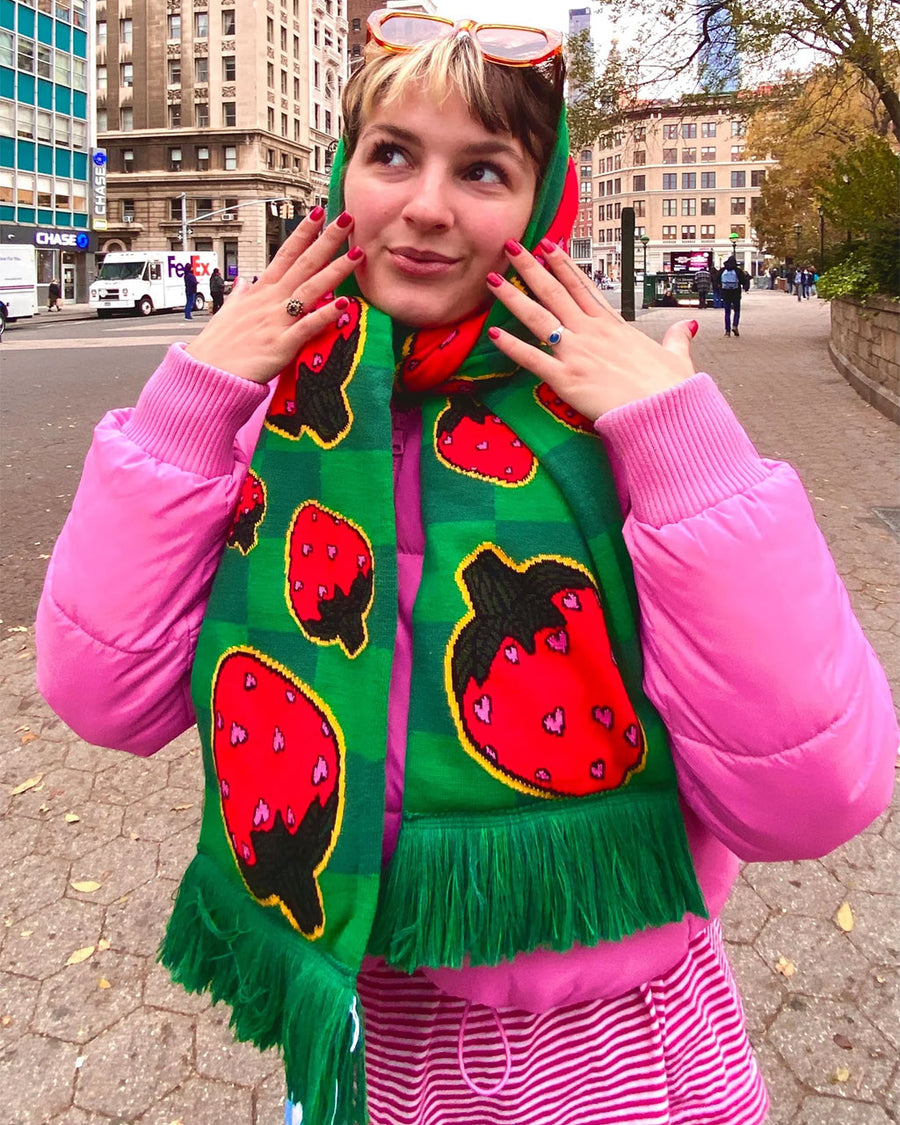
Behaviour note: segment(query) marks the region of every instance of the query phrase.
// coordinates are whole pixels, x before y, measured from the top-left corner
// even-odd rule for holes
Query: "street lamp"
[[[825,230],[824,207],[818,206],[819,230],[819,273],[822,273],[824,269],[824,234]]]
[[[639,237],[643,247],[643,269],[644,277],[646,280],[647,266],[647,249],[649,241],[649,235],[644,234]]]
[[[799,222],[793,225],[796,239],[796,245],[798,260],[800,255],[800,245],[802,226]]]

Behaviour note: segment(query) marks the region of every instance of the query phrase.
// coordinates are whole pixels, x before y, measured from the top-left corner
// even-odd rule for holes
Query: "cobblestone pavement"
[[[33,635],[25,630],[0,641],[0,1009],[0,1116],[3,1125],[177,1125],[279,1125],[284,1090],[278,1057],[232,1043],[225,1011],[172,986],[153,958],[178,880],[192,853],[200,820],[201,768],[195,733],[189,732],[148,761],[85,745],[48,711],[35,690]],[[747,866],[724,915],[731,958],[743,991],[750,1031],[771,1088],[771,1125],[881,1125],[900,1120],[900,813],[896,805],[857,839],[820,861]],[[694,348],[699,366],[712,370],[763,454],[791,460],[800,470],[863,624],[885,663],[894,688],[900,688],[900,541],[873,509],[899,507],[896,427],[855,396],[831,366],[825,353],[828,307],[813,300],[799,304],[781,293],[751,292],[745,300],[742,337],[724,340],[721,311],[695,312],[702,328]],[[656,337],[682,312],[655,309],[638,326]]]

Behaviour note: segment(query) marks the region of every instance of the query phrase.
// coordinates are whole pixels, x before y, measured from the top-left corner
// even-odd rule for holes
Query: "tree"
[[[612,129],[622,120],[623,109],[630,101],[636,82],[636,72],[623,59],[614,40],[604,64],[599,67],[588,31],[570,37],[567,42],[567,62],[568,96],[567,117],[572,152],[591,147],[598,138]]]

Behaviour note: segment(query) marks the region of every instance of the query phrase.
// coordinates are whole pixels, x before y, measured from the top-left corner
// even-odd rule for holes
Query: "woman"
[[[658,345],[619,319],[562,250],[578,205],[561,116],[563,71],[558,35],[383,11],[372,13],[366,63],[348,82],[329,224],[314,210],[252,287],[242,287],[188,348],[175,345],[134,408],[100,423],[77,497],[52,559],[38,619],[39,685],[53,707],[87,739],[149,755],[197,720],[204,746],[206,798],[199,848],[180,890],[161,956],[178,981],[231,1003],[237,1036],[284,1050],[292,1121],[402,1123],[762,1122],[767,1106],[716,925],[739,861],[821,855],[863,828],[888,802],[897,732],[883,674],[853,618],[796,476],[787,466],[761,461],[708,376],[694,374],[685,323]]]

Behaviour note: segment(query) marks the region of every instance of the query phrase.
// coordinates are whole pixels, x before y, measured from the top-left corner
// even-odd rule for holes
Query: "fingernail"
[[[497,272],[490,272],[486,279],[488,284],[493,287],[499,287],[502,283],[503,279]]]
[[[493,340],[497,340],[500,336],[500,329],[496,327],[489,327],[487,333],[489,338]]]
[[[511,239],[506,241],[505,246],[506,252],[511,256],[517,256],[522,253],[523,248],[521,244],[514,240]]]
[[[325,216],[325,211],[323,207],[317,205],[309,212],[309,219],[314,222],[318,222]]]
[[[348,252],[347,257],[352,261],[359,261],[364,255],[363,249],[358,245],[351,248]]]
[[[337,218],[336,223],[339,228],[344,229],[348,228],[353,223],[353,218],[349,212],[345,211]]]
[[[345,296],[340,296],[334,303],[334,308],[338,311],[342,312],[349,306],[349,299]]]
[[[689,331],[692,338],[696,335],[699,329],[699,323],[695,320],[691,320],[688,324]]]
[[[547,238],[542,238],[539,244],[541,249],[546,253],[551,253],[557,249],[557,245]]]

